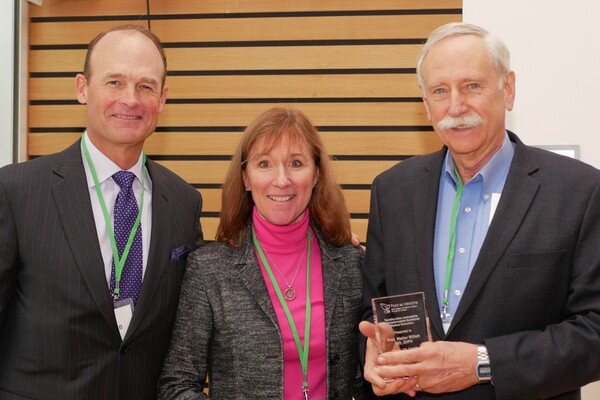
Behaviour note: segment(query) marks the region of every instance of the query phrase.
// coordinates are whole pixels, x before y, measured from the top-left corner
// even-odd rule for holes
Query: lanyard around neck
[[[279,286],[257,238],[253,226],[252,231],[252,236],[253,242],[278,297],[292,331],[301,364],[303,376],[303,385],[302,389],[305,393],[308,392],[308,377],[307,373],[310,336],[311,312],[310,285],[310,268],[311,246],[312,236],[310,232],[307,232],[308,247],[307,260],[306,305],[305,320],[304,347],[302,346],[296,326],[290,311]]]
[[[142,193],[138,208],[138,214],[129,235],[128,240],[124,249],[121,257],[119,257],[118,251],[114,234],[114,230],[103,195],[101,190],[96,171],[94,166],[86,144],[86,136],[87,131],[84,131],[81,141],[84,154],[91,172],[105,221],[113,254],[115,273],[115,287],[113,295],[115,301],[118,299],[120,290],[120,282],[125,263],[141,220],[144,198],[144,169],[146,157],[142,150],[142,168],[141,179]]]
[[[456,236],[456,229],[458,212],[463,186],[462,180],[457,170],[456,166],[454,166],[454,171],[456,176],[457,182],[456,194],[454,200],[450,225],[450,236],[448,254],[446,265],[445,281],[444,286],[444,293],[441,316],[442,322],[448,322],[451,316],[448,312],[449,297],[449,293],[452,275],[454,256],[455,256]]]

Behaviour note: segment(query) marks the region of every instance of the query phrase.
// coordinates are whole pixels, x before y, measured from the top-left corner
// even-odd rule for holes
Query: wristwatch
[[[490,361],[488,353],[486,346],[482,345],[478,345],[477,349],[478,351],[478,361],[475,370],[476,375],[479,379],[479,383],[489,383],[492,379],[492,375]]]

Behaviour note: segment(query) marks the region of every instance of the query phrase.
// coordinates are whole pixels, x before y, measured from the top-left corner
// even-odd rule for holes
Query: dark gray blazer
[[[524,145],[514,134],[509,132],[510,139],[516,143],[516,150],[501,199],[448,334],[444,334],[440,318],[433,271],[433,245],[440,174],[446,149],[430,155],[412,158],[381,174],[373,183],[365,265],[365,318],[370,317],[370,297],[422,291],[426,294],[434,340],[462,341],[486,345],[491,356],[494,385],[478,385],[459,393],[441,396],[450,399],[580,399],[579,387],[600,378],[600,172],[578,161]],[[419,392],[417,397],[428,397]]]
[[[117,327],[94,222],[89,192],[81,156],[80,145],[79,141],[63,152],[0,169],[0,399],[155,399],[156,384],[167,345],[176,308],[186,260],[170,261],[172,249],[185,245],[195,248],[201,241],[199,218],[202,197],[190,185],[160,165],[148,160],[147,167],[153,183],[152,216],[152,232],[148,262],[138,303],[125,339],[121,341]]]
[[[179,307],[171,341],[159,383],[159,399],[195,399],[207,397],[202,393],[207,374],[210,382],[211,397],[217,399],[283,399],[283,357],[282,340],[277,318],[256,258],[251,238],[247,238],[237,250],[217,242],[204,246],[190,255],[182,289]],[[314,227],[322,253],[327,346],[327,383],[329,399],[351,399],[351,391],[358,364],[356,341],[361,312],[362,281],[361,274],[363,251],[350,245],[335,249]]]

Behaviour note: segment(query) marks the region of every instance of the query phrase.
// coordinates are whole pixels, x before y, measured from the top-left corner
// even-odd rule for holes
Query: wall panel
[[[168,58],[169,97],[165,111],[160,117],[157,132],[147,141],[146,152],[153,158],[177,172],[205,196],[203,219],[206,239],[212,239],[217,226],[222,180],[235,147],[245,126],[262,111],[277,105],[297,107],[308,114],[321,132],[351,213],[353,230],[364,240],[366,233],[370,183],[378,173],[411,156],[433,151],[442,145],[427,122],[415,76],[416,56],[428,34],[440,24],[462,20],[462,0],[358,0],[336,1],[309,0],[289,2],[270,0],[208,0],[188,2],[149,0],[151,29],[163,40]],[[62,150],[78,138],[85,127],[85,107],[76,102],[73,78],[82,68],[87,43],[98,32],[114,25],[129,23],[147,25],[146,0],[44,0],[42,7],[31,6],[29,70],[29,122],[28,155],[35,157]]]

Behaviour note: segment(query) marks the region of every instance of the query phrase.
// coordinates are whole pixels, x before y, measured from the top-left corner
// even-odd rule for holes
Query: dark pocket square
[[[190,248],[189,246],[185,245],[176,248],[172,250],[170,260],[173,261],[185,261],[187,258],[191,249]]]

